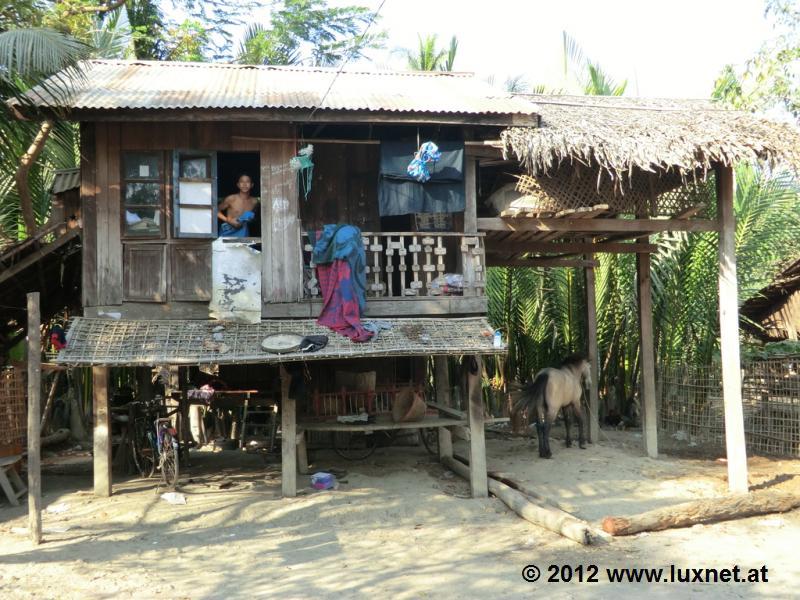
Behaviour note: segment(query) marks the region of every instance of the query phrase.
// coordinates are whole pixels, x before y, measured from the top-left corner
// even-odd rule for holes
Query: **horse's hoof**
[[[548,452],[546,453],[540,453],[540,458],[548,459],[552,458],[552,453]]]
[[[579,445],[580,449],[584,450],[588,448],[587,447],[585,444],[581,444]]]
[[[567,448],[573,447],[572,446],[572,442],[566,442],[566,444],[565,444]]]

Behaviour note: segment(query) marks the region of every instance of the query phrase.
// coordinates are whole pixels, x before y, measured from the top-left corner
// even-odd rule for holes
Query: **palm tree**
[[[458,47],[458,41],[456,36],[452,36],[448,48],[437,48],[437,34],[429,34],[424,37],[418,34],[418,47],[416,52],[406,49],[404,51],[409,69],[419,71],[452,71]]]
[[[75,131],[71,124],[46,120],[39,124],[17,120],[5,102],[13,98],[25,107],[27,103],[23,93],[33,85],[38,85],[57,99],[67,93],[72,80],[83,76],[77,63],[88,55],[88,47],[72,38],[50,29],[13,29],[0,33],[0,103],[5,116],[0,121],[0,235],[6,242],[18,239],[24,231],[29,236],[46,217],[49,209],[49,195],[47,191],[55,169],[74,166],[77,157]]]

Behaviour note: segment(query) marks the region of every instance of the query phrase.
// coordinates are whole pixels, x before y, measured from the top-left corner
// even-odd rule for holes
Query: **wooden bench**
[[[11,504],[18,507],[20,497],[27,493],[27,488],[14,468],[16,463],[20,461],[22,457],[21,455],[13,455],[0,458],[0,486]],[[16,491],[13,486],[16,486]]]

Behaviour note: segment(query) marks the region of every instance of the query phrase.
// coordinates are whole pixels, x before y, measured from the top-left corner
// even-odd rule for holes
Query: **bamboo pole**
[[[27,459],[28,485],[29,529],[32,542],[37,545],[41,543],[41,450],[40,427],[41,401],[41,341],[40,318],[40,292],[27,293],[28,347],[27,346],[28,380],[27,435],[28,455]]]

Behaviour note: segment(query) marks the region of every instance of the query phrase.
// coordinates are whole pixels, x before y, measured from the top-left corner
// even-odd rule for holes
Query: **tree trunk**
[[[27,151],[20,159],[18,168],[15,177],[23,219],[25,225],[27,236],[31,237],[35,234],[37,229],[32,199],[28,182],[28,176],[30,169],[37,159],[40,154],[51,131],[53,124],[52,120],[44,120],[41,125],[39,131]]]
[[[765,490],[745,495],[738,495],[720,498],[690,502],[655,510],[628,517],[606,517],[601,525],[605,531],[615,536],[630,535],[644,531],[657,531],[672,528],[686,527],[700,523],[708,523],[747,517],[757,515],[788,511],[800,506],[800,496],[793,494],[771,490]]]

